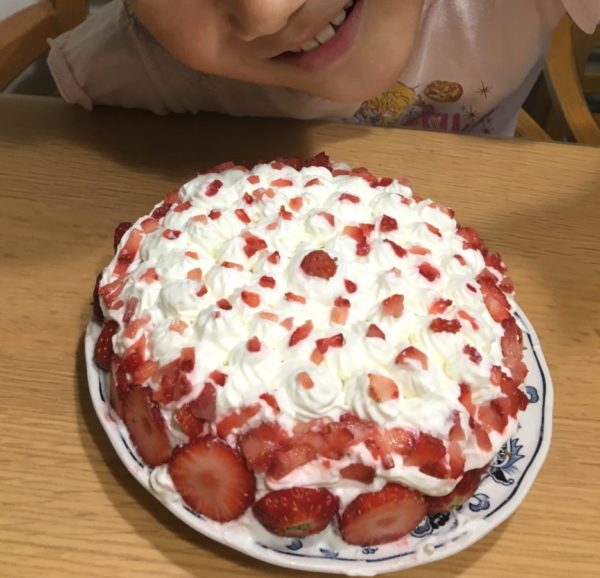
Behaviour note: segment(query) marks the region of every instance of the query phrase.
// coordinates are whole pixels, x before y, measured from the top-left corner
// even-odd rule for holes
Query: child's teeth
[[[342,24],[346,17],[346,12],[342,9],[339,13],[335,15],[335,17],[329,22],[332,24],[336,26],[338,26]]]
[[[335,31],[333,27],[330,23],[316,36],[316,41],[317,39],[319,43],[323,44],[327,42],[329,40],[335,35]]]
[[[318,47],[320,43],[316,40],[311,40],[301,45],[301,49],[306,52],[310,51]]]

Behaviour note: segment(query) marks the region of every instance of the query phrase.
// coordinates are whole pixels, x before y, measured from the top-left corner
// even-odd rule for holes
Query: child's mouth
[[[306,42],[301,46],[278,55],[276,59],[304,68],[313,70],[325,68],[347,51],[352,44],[357,26],[362,0],[349,0],[342,10],[336,14],[321,32],[313,39]]]

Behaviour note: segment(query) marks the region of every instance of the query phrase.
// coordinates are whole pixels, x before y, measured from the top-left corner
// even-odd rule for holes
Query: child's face
[[[140,19],[156,39],[177,58],[190,67],[207,73],[255,83],[289,87],[339,102],[359,102],[382,92],[395,81],[406,64],[414,42],[424,0],[295,0],[177,0],[173,3],[162,0],[130,0],[130,4]]]

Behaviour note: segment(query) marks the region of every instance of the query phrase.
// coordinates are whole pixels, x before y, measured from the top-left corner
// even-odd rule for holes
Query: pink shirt
[[[298,118],[334,118],[356,123],[392,126],[409,126],[475,134],[513,135],[519,109],[541,70],[552,32],[566,10],[583,30],[591,33],[600,20],[600,0],[425,0],[418,37],[408,64],[396,84],[384,93],[364,103],[342,105],[290,89],[252,84],[197,72],[178,62],[153,39],[129,10],[124,0],[114,0],[75,29],[52,41],[48,62],[57,85],[64,99],[90,109],[96,104],[148,109],[156,113],[212,111],[242,116],[282,116]]]

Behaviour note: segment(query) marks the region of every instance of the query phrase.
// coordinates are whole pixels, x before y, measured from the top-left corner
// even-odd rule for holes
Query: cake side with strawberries
[[[528,405],[522,386],[527,370],[522,358],[522,335],[514,314],[513,287],[500,256],[489,252],[475,231],[456,224],[453,211],[436,202],[416,197],[406,183],[332,163],[323,153],[305,162],[289,159],[260,164],[250,169],[227,163],[202,174],[169,195],[146,216],[116,228],[114,258],[97,280],[93,312],[103,327],[96,344],[95,362],[110,375],[110,401],[157,486],[166,487],[196,512],[223,524],[250,515],[274,535],[301,537],[334,528],[347,543],[368,546],[393,541],[410,532],[426,514],[444,511],[470,498],[492,458],[516,427],[518,413]]]

